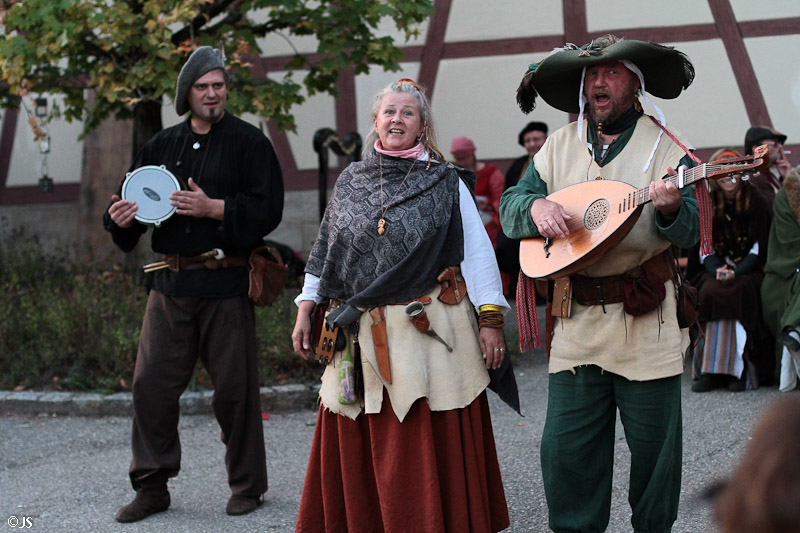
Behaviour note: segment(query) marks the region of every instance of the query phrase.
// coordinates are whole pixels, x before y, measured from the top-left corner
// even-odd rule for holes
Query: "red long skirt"
[[[464,409],[432,412],[425,399],[417,400],[401,424],[392,410],[388,396],[384,390],[383,410],[377,415],[361,415],[355,420],[329,412],[320,407],[295,531],[304,533],[365,532],[386,533],[497,532],[509,527],[509,518],[495,446],[487,398],[485,392]]]

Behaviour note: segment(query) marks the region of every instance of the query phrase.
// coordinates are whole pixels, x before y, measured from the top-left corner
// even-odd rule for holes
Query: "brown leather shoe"
[[[254,497],[237,495],[232,495],[230,498],[226,508],[226,513],[233,516],[238,515],[243,515],[251,512],[260,507],[263,502],[263,498],[259,496]]]
[[[166,489],[144,489],[140,488],[137,492],[136,496],[133,501],[119,510],[114,518],[119,522],[124,523],[135,522],[144,519],[151,515],[167,510],[171,501],[169,493]]]

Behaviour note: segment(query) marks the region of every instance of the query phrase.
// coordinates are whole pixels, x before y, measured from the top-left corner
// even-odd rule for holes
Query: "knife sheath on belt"
[[[380,306],[370,310],[369,313],[373,322],[371,326],[371,330],[378,368],[380,374],[387,383],[392,384],[388,347],[388,342],[385,317],[384,312],[384,307]]]

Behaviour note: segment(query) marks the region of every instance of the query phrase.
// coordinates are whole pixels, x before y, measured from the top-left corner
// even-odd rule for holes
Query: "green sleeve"
[[[681,207],[676,218],[668,220],[657,210],[655,210],[655,223],[660,235],[680,248],[689,248],[698,242],[700,235],[700,226],[697,201],[694,192],[694,186],[688,186],[681,191],[682,197]],[[680,160],[679,165],[685,165],[690,168],[696,166],[695,162],[686,155]],[[695,186],[706,186],[704,181],[700,181]]]
[[[530,212],[531,206],[536,199],[547,196],[547,186],[541,179],[532,162],[528,167],[524,177],[520,180],[518,184],[506,190],[501,197],[500,208],[500,219],[504,233],[508,238],[516,239],[540,236],[538,230],[531,217]]]

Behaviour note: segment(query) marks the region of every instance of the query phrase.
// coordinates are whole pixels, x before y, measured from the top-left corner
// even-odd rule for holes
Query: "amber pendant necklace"
[[[379,174],[380,178],[381,217],[378,222],[377,229],[378,235],[383,235],[386,230],[386,224],[385,216],[392,202],[397,194],[403,186],[409,176],[415,165],[417,160],[415,158],[406,175],[390,199],[385,208],[384,207],[383,198],[382,173],[382,154],[379,154],[379,166],[380,170]]]

